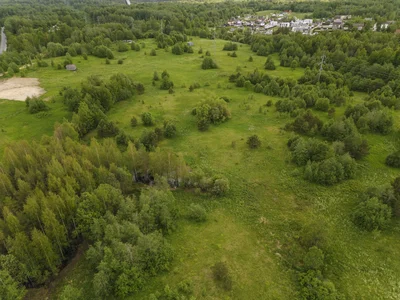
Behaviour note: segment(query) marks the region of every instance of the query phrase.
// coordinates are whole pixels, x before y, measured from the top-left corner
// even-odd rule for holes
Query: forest
[[[216,2],[142,1],[126,5],[125,1],[107,0],[48,0],[22,1],[0,0],[0,24],[7,37],[7,50],[0,55],[0,88],[13,79],[37,78],[44,94],[27,96],[25,101],[0,100],[0,299],[339,299],[398,299],[400,295],[399,277],[400,225],[400,6],[399,0],[299,1],[232,1]],[[226,22],[239,16],[267,16],[282,12],[322,21],[344,15],[351,15],[350,23],[365,24],[361,29],[331,30],[308,35],[276,27],[271,34],[256,33],[251,27],[232,28]],[[383,29],[373,31],[373,24],[391,24]]]

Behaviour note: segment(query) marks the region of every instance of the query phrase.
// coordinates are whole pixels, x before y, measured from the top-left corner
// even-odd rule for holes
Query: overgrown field
[[[394,220],[387,231],[369,233],[358,230],[351,221],[351,212],[358,201],[358,194],[371,186],[389,184],[399,172],[384,165],[385,157],[395,149],[398,143],[399,115],[395,111],[395,131],[385,136],[368,134],[367,138],[371,146],[369,155],[360,162],[361,166],[355,179],[330,187],[324,187],[304,181],[301,173],[290,161],[290,154],[285,143],[292,134],[282,129],[291,119],[288,115],[276,112],[274,106],[264,106],[269,99],[275,103],[278,99],[236,87],[228,81],[229,76],[239,70],[244,74],[257,68],[273,76],[299,78],[305,70],[280,67],[273,71],[263,70],[266,58],[257,56],[251,52],[248,45],[241,45],[236,52],[238,57],[230,57],[222,49],[225,42],[193,38],[194,54],[175,55],[162,49],[154,57],[148,54],[156,46],[152,40],[146,40],[142,51],[114,52],[116,58],[106,65],[105,59],[74,57],[73,62],[78,68],[77,73],[48,67],[29,71],[26,76],[40,78],[41,86],[48,92],[41,97],[56,99],[49,102],[50,110],[40,116],[27,114],[24,102],[0,101],[0,152],[10,140],[37,139],[43,134],[51,134],[54,123],[70,116],[57,96],[60,89],[65,86],[77,87],[90,75],[98,75],[107,80],[112,74],[123,73],[144,84],[146,92],[131,100],[117,103],[108,114],[108,118],[137,140],[145,129],[142,123],[132,129],[130,121],[134,115],[139,119],[142,112],[152,112],[158,126],[165,120],[172,120],[177,124],[178,137],[160,142],[160,147],[183,153],[187,164],[225,175],[230,181],[230,192],[223,198],[205,197],[193,191],[184,192],[177,189],[174,193],[183,214],[191,203],[199,203],[207,207],[208,221],[197,225],[181,219],[179,229],[170,235],[169,239],[177,253],[170,271],[152,279],[143,291],[131,299],[147,299],[150,294],[164,291],[166,285],[175,290],[182,280],[191,281],[195,299],[271,299],[295,299],[298,291],[295,274],[288,266],[288,254],[292,244],[304,230],[315,229],[323,230],[328,276],[348,299],[396,299],[400,298],[399,223]],[[232,119],[204,132],[198,131],[192,110],[201,100],[228,97]],[[27,295],[39,299],[48,293],[54,300],[67,282],[82,289],[86,299],[91,299],[93,295],[85,260],[83,255],[74,269],[63,275],[50,290],[32,291]],[[232,277],[232,291],[227,291],[215,285],[210,267],[220,261],[226,262]],[[174,94],[159,89],[159,82],[152,86],[153,72],[160,74],[167,69],[174,86]],[[219,68],[214,70],[201,70],[202,55],[208,50]],[[250,150],[246,144],[247,138],[256,133],[261,139],[261,148]],[[357,104],[365,95],[357,93],[350,101]],[[315,112],[323,121],[329,120],[327,113]],[[201,86],[190,93],[189,86],[197,82]],[[345,108],[336,108],[336,119],[343,114]],[[63,58],[56,58],[54,64],[62,63]],[[122,59],[124,64],[117,64],[117,59]],[[87,139],[96,134],[91,132]],[[197,54],[202,47],[203,54]]]

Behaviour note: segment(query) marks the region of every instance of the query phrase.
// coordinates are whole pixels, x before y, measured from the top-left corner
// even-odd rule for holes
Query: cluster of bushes
[[[223,48],[224,51],[237,51],[238,49],[238,45],[235,43],[229,42],[225,44]]]
[[[285,129],[291,131],[293,131],[300,134],[312,136],[318,134],[321,130],[323,126],[323,122],[309,110],[308,110],[297,116],[294,121],[285,125]]]
[[[226,194],[230,189],[229,184],[229,180],[225,177],[221,175],[211,175],[211,176],[200,169],[196,169],[190,173],[188,177],[185,179],[184,186],[189,188],[193,188],[198,190],[202,192],[206,192],[216,196],[222,196]]]
[[[194,53],[193,48],[186,43],[177,43],[172,47],[171,52],[176,55],[181,55],[185,53]]]
[[[174,83],[171,81],[169,73],[165,70],[164,70],[161,75],[161,80],[160,89],[162,90],[166,90],[173,91]],[[155,75],[157,74],[154,74],[153,79],[154,80],[156,81],[158,80],[155,80],[156,76]]]
[[[25,101],[27,109],[30,114],[35,114],[40,112],[49,110],[49,108],[45,102],[37,97],[33,96],[34,97],[27,97]]]
[[[347,153],[337,152],[337,149],[334,149],[326,142],[311,138],[312,139],[306,139],[297,136],[288,140],[288,146],[292,155],[292,161],[299,166],[304,166],[304,179],[324,185],[332,185],[348,179],[354,178],[357,170],[357,165],[354,159]]]
[[[381,105],[379,101],[374,101],[370,102],[366,102],[352,106],[347,107],[345,112],[345,116],[353,118],[354,122],[361,133],[369,131],[378,133],[383,134],[387,134],[391,131],[393,124],[393,118],[390,112],[387,108],[382,109]]]
[[[177,130],[175,124],[171,122],[167,121],[165,121],[163,127],[158,127],[151,131],[149,130],[143,132],[141,137],[140,139],[140,143],[144,145],[147,151],[153,151],[157,146],[159,142],[165,138],[172,138],[176,136],[177,132]]]
[[[400,217],[400,177],[397,177],[390,186],[384,186],[377,188],[371,188],[361,195],[360,200],[361,200],[354,209],[352,215],[354,223],[362,229],[369,231],[386,229],[389,225],[393,217]]]
[[[210,124],[219,124],[228,120],[231,116],[230,112],[225,101],[221,99],[216,99],[212,100],[206,100],[201,102],[192,112],[197,118],[197,126],[200,131],[204,131],[208,130]]]

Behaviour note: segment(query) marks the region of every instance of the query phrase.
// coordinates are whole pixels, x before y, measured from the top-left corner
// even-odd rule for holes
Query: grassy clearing
[[[398,279],[400,264],[397,257],[400,250],[400,224],[394,223],[389,231],[374,234],[360,232],[351,222],[350,214],[360,192],[367,187],[388,184],[399,172],[383,165],[384,158],[399,144],[396,132],[386,136],[366,135],[371,145],[370,155],[362,161],[358,179],[345,182],[333,187],[323,187],[308,183],[301,178],[301,173],[291,164],[286,142],[291,134],[280,130],[291,118],[277,113],[273,107],[264,107],[260,113],[258,108],[274,98],[237,88],[228,82],[228,77],[240,67],[242,72],[262,69],[266,58],[253,55],[254,62],[247,62],[251,52],[248,46],[240,46],[236,58],[228,57],[226,51],[221,51],[224,41],[193,39],[195,53],[176,56],[163,50],[157,50],[157,57],[146,55],[156,45],[150,40],[145,41],[146,47],[139,52],[116,53],[116,59],[124,58],[124,65],[118,65],[114,59],[108,66],[104,60],[91,57],[86,61],[78,57],[73,60],[80,70],[76,73],[45,68],[30,72],[28,76],[40,78],[42,85],[48,92],[44,97],[54,96],[62,86],[79,86],[81,81],[91,74],[98,74],[106,79],[115,73],[122,72],[145,84],[146,92],[132,100],[119,103],[109,112],[109,118],[118,123],[118,126],[135,138],[139,137],[144,129],[142,125],[131,129],[129,121],[133,115],[138,116],[145,111],[151,111],[160,127],[165,119],[174,119],[180,135],[172,140],[165,140],[159,145],[183,153],[188,164],[224,174],[230,179],[231,191],[224,199],[212,199],[182,191],[175,192],[184,214],[186,206],[193,202],[205,205],[209,212],[209,222],[198,226],[182,220],[179,230],[168,237],[178,252],[171,272],[152,279],[144,291],[133,299],[146,299],[149,294],[162,290],[166,284],[173,287],[188,276],[192,281],[197,299],[222,299],[228,296],[234,299],[293,299],[296,289],[292,273],[287,270],[280,252],[304,225],[316,223],[327,229],[329,276],[348,299],[398,299],[400,294]],[[54,122],[67,114],[60,102],[52,104],[51,116],[37,121],[36,131],[20,131],[15,125],[35,117],[23,111],[24,103],[0,102],[5,108],[0,113],[5,118],[19,111],[9,126],[9,134],[0,136],[1,142],[23,138],[37,138],[43,133],[50,133]],[[200,100],[224,96],[231,99],[229,104],[232,114],[232,119],[203,133],[197,131],[195,118],[190,112]],[[210,276],[210,265],[225,259],[232,272],[234,283],[232,292],[224,292],[215,286]],[[82,259],[54,292],[59,291],[62,285],[72,280],[78,286],[82,287],[87,298],[91,299],[90,275]],[[154,70],[160,74],[166,69],[175,85],[173,95],[151,84]],[[200,47],[209,51],[220,68],[206,71],[200,69],[202,59],[197,52]],[[278,67],[271,75],[299,78],[304,70]],[[245,140],[252,134],[258,134],[263,142],[260,149],[249,151]],[[191,93],[187,88],[196,81],[202,86]],[[362,101],[364,94],[356,93],[351,103]],[[335,116],[339,118],[345,109],[338,108]],[[399,127],[399,113],[395,111],[397,131]],[[327,113],[318,113],[326,121]],[[61,58],[54,63],[62,62]]]

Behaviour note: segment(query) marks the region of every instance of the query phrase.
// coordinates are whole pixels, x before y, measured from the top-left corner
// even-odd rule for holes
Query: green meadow
[[[268,100],[277,101],[278,99],[235,87],[227,78],[239,70],[244,73],[258,69],[263,72],[266,58],[255,56],[247,45],[239,45],[236,58],[228,56],[222,49],[225,42],[193,38],[194,54],[175,55],[162,49],[157,50],[157,56],[149,56],[151,49],[156,47],[152,40],[146,40],[142,51],[114,52],[115,58],[108,66],[103,59],[74,57],[73,61],[79,69],[75,73],[49,67],[30,70],[26,76],[40,78],[41,86],[48,92],[41,97],[49,101],[50,110],[39,117],[28,113],[23,102],[0,101],[0,152],[10,141],[39,139],[42,134],[51,134],[55,123],[71,117],[57,96],[60,89],[65,86],[79,87],[82,81],[90,75],[98,75],[105,79],[120,71],[145,85],[145,93],[115,105],[108,114],[108,118],[137,140],[145,129],[141,124],[133,129],[130,125],[130,119],[148,110],[154,115],[158,126],[165,120],[175,120],[179,135],[173,139],[162,141],[159,146],[181,152],[189,165],[225,175],[230,181],[230,192],[223,198],[206,197],[191,191],[175,190],[174,194],[184,215],[187,207],[192,203],[200,203],[207,208],[208,221],[198,225],[182,219],[177,230],[168,237],[177,254],[169,272],[151,279],[142,292],[129,299],[147,299],[150,294],[163,291],[166,285],[175,288],[183,279],[192,281],[195,299],[296,299],[297,291],[295,272],[287,267],[288,250],[305,227],[323,230],[326,237],[327,274],[346,299],[398,299],[400,292],[399,278],[400,224],[394,221],[390,229],[384,232],[367,233],[356,228],[351,221],[351,211],[358,202],[358,194],[368,187],[388,184],[399,172],[384,165],[385,157],[398,146],[399,115],[396,111],[395,131],[387,136],[368,134],[367,138],[371,146],[370,153],[361,163],[358,177],[332,187],[325,187],[309,183],[303,179],[301,173],[291,162],[286,143],[291,134],[282,129],[291,119],[287,115],[276,112],[274,106],[264,106]],[[85,257],[81,255],[74,266],[61,274],[50,287],[32,291],[28,295],[30,299],[42,299],[47,296],[54,300],[66,283],[82,288],[86,299],[92,299],[93,293],[90,283],[91,275],[86,266]],[[190,113],[199,101],[223,96],[230,99],[231,120],[201,133],[197,130],[196,118]],[[227,292],[215,285],[210,267],[221,260],[227,263],[233,279],[233,289]],[[153,86],[152,81],[154,70],[160,75],[166,69],[174,83],[174,94],[159,89],[159,81]],[[300,68],[293,70],[279,66],[278,58],[274,57],[278,69],[267,73],[273,76],[299,78],[304,70]],[[204,53],[208,50],[219,68],[215,70],[201,70],[201,47]],[[246,144],[247,137],[256,133],[262,140],[261,148],[250,150]],[[351,102],[363,101],[364,94],[356,93]],[[201,87],[190,93],[189,86],[198,82]],[[343,115],[344,108],[337,108],[335,118]],[[328,119],[327,113],[315,112],[324,120]],[[54,59],[55,65],[63,62],[63,58]],[[117,64],[117,59],[123,59],[123,65]],[[93,131],[86,139],[97,134]],[[252,54],[253,62],[247,61]]]

